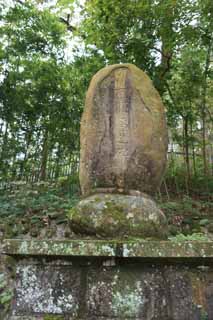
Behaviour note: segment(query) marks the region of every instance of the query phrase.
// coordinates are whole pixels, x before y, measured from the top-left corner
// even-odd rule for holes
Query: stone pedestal
[[[69,320],[73,319],[86,320],[92,319],[97,320],[127,319],[142,320],[196,320],[213,319],[213,242],[186,242],[156,241],[125,241],[127,242],[91,240],[62,241],[50,240],[45,241],[5,240],[3,253],[11,256],[15,259],[16,273],[14,284],[14,298],[12,303],[10,320]]]
[[[167,220],[163,212],[158,208],[156,204],[151,198],[144,194],[137,195],[107,194],[102,193],[90,196],[80,201],[75,207],[71,209],[68,215],[70,227],[76,234],[94,236],[99,238],[110,239],[114,237],[118,239],[137,238],[143,239],[147,238],[158,239],[167,239],[168,233],[168,229]]]

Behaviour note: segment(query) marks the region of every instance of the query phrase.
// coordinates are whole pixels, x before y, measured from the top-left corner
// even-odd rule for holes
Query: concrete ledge
[[[184,242],[160,241],[146,241],[136,240],[132,241],[100,240],[32,240],[7,239],[3,243],[2,253],[8,255],[15,256],[13,255],[32,256],[75,256],[79,257],[83,256],[96,257],[120,257],[129,258],[133,257],[144,258],[213,258],[213,242],[199,242],[195,241],[191,242],[188,241]]]

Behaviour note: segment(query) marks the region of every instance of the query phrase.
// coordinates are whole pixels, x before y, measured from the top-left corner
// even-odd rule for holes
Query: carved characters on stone
[[[130,64],[118,64],[101,69],[92,79],[87,93],[84,113],[82,117],[81,126],[80,185],[81,184],[82,193],[86,195],[91,194],[93,189],[103,192],[131,193],[132,191],[151,192],[157,188],[161,180],[165,168],[167,147],[167,134],[164,108],[160,97],[148,76],[141,70],[135,66]]]

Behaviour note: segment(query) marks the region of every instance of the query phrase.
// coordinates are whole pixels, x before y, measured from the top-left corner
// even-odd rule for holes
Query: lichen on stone
[[[165,239],[167,234],[167,224],[165,216],[160,209],[158,209],[154,201],[150,198],[146,196],[136,196],[116,194],[96,194],[80,201],[75,207],[71,209],[68,215],[70,222],[70,226],[73,231],[78,234],[92,235],[103,238],[124,238],[133,236],[140,238],[145,238],[149,237],[153,238],[160,238]]]
[[[30,313],[35,313],[58,314],[62,314],[66,311],[76,317],[78,309],[78,304],[76,298],[71,293],[67,294],[66,293],[63,288],[66,280],[64,279],[63,274],[57,272],[57,269],[53,270],[54,277],[51,279],[46,278],[45,276],[51,275],[50,268],[47,269],[47,267],[42,270],[38,266],[28,265],[21,265],[17,267],[17,277],[21,279],[16,288],[16,306],[17,310],[21,309],[22,310],[25,308]]]

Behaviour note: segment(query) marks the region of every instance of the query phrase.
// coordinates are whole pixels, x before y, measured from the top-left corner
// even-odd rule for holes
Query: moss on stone
[[[45,315],[43,319],[46,320],[64,320],[64,317],[59,315]]]
[[[151,237],[157,239],[165,239],[167,235],[167,225],[166,218],[156,205],[150,198],[141,196],[135,196],[116,194],[97,194],[99,195],[94,195],[80,201],[78,205],[70,210],[68,217],[70,221],[70,226],[73,231],[78,234],[91,235],[106,238],[117,238],[119,239],[131,237],[137,237],[142,238]]]
[[[148,257],[156,258],[160,257],[171,258],[198,258],[196,257],[205,258],[213,258],[213,242],[209,242],[187,241],[183,242],[143,240],[139,239],[130,241],[126,240],[121,241],[117,239],[111,240],[45,240],[22,240],[14,239],[12,240],[4,240],[3,253],[10,255],[19,255],[26,256],[24,255],[35,256],[100,256],[123,257]]]

